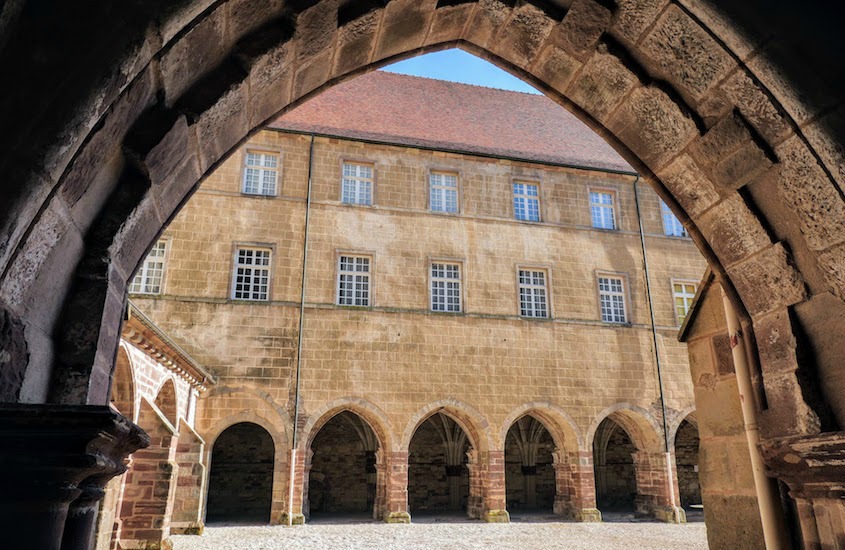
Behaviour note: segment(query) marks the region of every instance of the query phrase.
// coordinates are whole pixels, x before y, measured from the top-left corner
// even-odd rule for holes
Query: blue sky
[[[488,62],[461,50],[451,49],[415,57],[386,66],[383,70],[396,73],[432,78],[468,84],[474,84],[501,89],[532,93],[540,93],[531,86]]]

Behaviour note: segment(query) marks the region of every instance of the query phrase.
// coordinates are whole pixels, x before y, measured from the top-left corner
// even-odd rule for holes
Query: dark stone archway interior
[[[206,519],[208,523],[232,523],[265,524],[270,522],[271,490],[273,483],[273,465],[275,453],[272,437],[264,428],[252,423],[240,423],[227,428],[216,440],[213,446],[208,486],[207,514]]]
[[[469,481],[466,463],[468,459],[466,454],[470,446],[468,436],[452,418],[442,413],[436,413],[421,424],[414,434],[409,447],[408,470],[408,502],[412,516],[446,512],[457,513],[467,509],[467,499],[469,495]]]
[[[605,514],[608,512],[632,514],[636,511],[635,502],[637,494],[637,483],[633,455],[637,450],[631,439],[622,427],[610,418],[605,418],[596,431],[593,446],[593,451],[596,485],[596,500],[598,508]]]

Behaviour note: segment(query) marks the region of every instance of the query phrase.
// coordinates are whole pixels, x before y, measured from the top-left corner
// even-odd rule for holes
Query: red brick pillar
[[[473,448],[469,448],[466,454],[468,458],[467,466],[469,474],[469,493],[467,501],[467,514],[469,518],[478,519],[482,518],[484,511],[484,502],[485,482],[487,465],[480,460],[479,452]]]
[[[288,481],[285,512],[281,516],[281,524],[286,525],[300,525],[305,523],[304,506],[307,493],[307,475],[310,468],[310,450],[306,454],[300,450],[292,449],[289,454],[287,471]]]
[[[583,522],[596,522],[601,521],[601,514],[596,505],[595,483],[592,457],[591,453],[585,451],[571,452],[556,450],[553,454],[556,488],[556,492],[554,504],[554,514],[562,515]]]
[[[175,534],[202,534],[204,527],[202,517],[203,485],[206,467],[204,461],[205,442],[188,424],[182,423],[179,429],[179,435],[176,451],[176,459],[178,470],[171,523],[171,532]]]
[[[408,451],[404,452],[383,452],[384,485],[385,501],[383,518],[388,523],[410,523],[410,516],[408,508]]]
[[[145,548],[160,548],[165,540],[170,536],[170,527],[178,470],[175,459],[177,444],[177,436],[174,428],[159,410],[147,401],[142,398],[138,423],[150,437],[150,445],[145,449],[137,451],[133,456],[131,466],[126,476],[125,485],[120,514],[121,520],[121,530],[119,540],[120,547],[124,549]]]
[[[484,474],[482,479],[484,487],[484,497],[482,518],[487,522],[496,523],[509,523],[509,515],[506,509],[505,474],[505,454],[503,450],[488,451],[482,461],[483,465],[482,471]]]
[[[634,462],[637,488],[635,503],[637,513],[653,516],[662,521],[674,523],[682,523],[686,521],[683,509],[678,506],[679,496],[674,460],[667,463],[669,457],[666,453],[639,451],[632,454]],[[670,491],[674,492],[674,497]]]

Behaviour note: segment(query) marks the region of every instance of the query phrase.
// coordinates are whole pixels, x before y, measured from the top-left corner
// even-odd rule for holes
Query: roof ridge
[[[386,73],[395,76],[412,79],[427,80],[437,82],[443,82],[465,87],[478,88],[509,94],[518,94],[532,97],[547,98],[547,96],[538,90],[537,93],[533,93],[499,88],[477,84],[473,84],[438,78],[394,72],[389,70],[389,66],[377,70],[378,73]],[[528,85],[528,83],[521,79],[520,80]]]

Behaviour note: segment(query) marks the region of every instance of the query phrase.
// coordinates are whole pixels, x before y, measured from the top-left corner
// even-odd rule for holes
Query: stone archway
[[[76,48],[51,33],[49,21],[68,17],[64,7],[39,19],[19,1],[3,9],[0,70],[17,84],[0,109],[0,122],[20,129],[0,142],[4,169],[14,183],[4,191],[0,260],[4,337],[16,355],[5,375],[1,398],[6,402],[106,404],[126,282],[165,222],[205,174],[261,123],[310,93],[393,58],[451,44],[471,49],[533,82],[589,122],[642,172],[688,227],[744,318],[743,332],[756,336],[758,412],[768,463],[786,479],[812,519],[814,499],[829,507],[825,491],[803,491],[812,465],[803,449],[834,446],[845,417],[840,361],[845,289],[845,252],[841,116],[839,93],[828,93],[823,72],[772,62],[789,56],[779,40],[796,31],[787,22],[744,35],[741,24],[754,12],[750,3],[722,3],[728,15],[707,3],[690,7],[688,2],[602,3],[586,0],[570,3],[474,1],[450,2],[393,0],[387,4],[317,1],[281,3],[246,17],[229,2],[172,4],[164,14],[140,10],[129,18],[94,12],[77,27],[84,37]],[[809,542],[844,528],[840,522],[821,529],[808,519],[805,536]],[[38,71],[20,54],[41,43]],[[19,115],[23,103],[44,106],[38,116]],[[112,34],[97,32],[119,18],[127,27]],[[801,457],[801,468],[787,465],[781,458],[790,454]],[[831,61],[833,75],[841,76],[841,61]],[[819,10],[816,24],[823,25],[826,10]],[[44,85],[43,77],[66,86]],[[770,24],[771,14],[754,14]]]
[[[691,506],[702,505],[701,489],[699,477],[699,447],[700,441],[698,428],[692,419],[688,418],[681,422],[676,432],[674,440],[674,450],[680,500],[679,505],[685,508],[688,518],[692,510]]]
[[[341,411],[325,421],[311,439],[308,456],[310,457],[305,466],[307,481],[305,485],[307,496],[303,512],[306,517],[319,516],[368,514],[378,519],[382,503],[376,501],[383,493],[383,487],[379,487],[377,464],[379,451],[382,447],[378,437],[367,421],[353,412]]]
[[[270,524],[275,451],[273,437],[259,425],[247,422],[242,422],[233,425],[224,430],[213,443],[208,486],[208,495],[206,509],[206,522],[211,523],[217,522]]]
[[[482,499],[479,494],[471,494],[472,490],[479,487],[471,487],[469,464],[470,454],[474,454],[473,443],[468,433],[449,415],[443,412],[437,412],[424,419],[415,429],[408,448],[408,504],[411,514],[448,514],[463,513],[473,517],[478,517],[478,513],[473,511],[473,499]]]
[[[532,513],[551,513],[558,498],[554,462],[556,444],[549,430],[542,422],[530,415],[526,415],[517,420],[508,431],[504,444],[505,478],[507,508],[511,518],[517,510]]]

